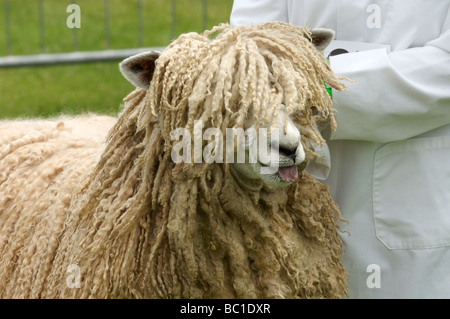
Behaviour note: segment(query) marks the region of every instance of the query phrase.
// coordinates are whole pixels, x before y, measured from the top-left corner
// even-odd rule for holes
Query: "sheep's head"
[[[149,114],[141,124],[143,128],[152,116],[158,118],[167,151],[179,156],[172,157],[175,163],[223,162],[232,164],[231,168],[243,180],[261,181],[273,187],[286,186],[297,180],[300,171],[306,167],[308,159],[315,155],[310,145],[323,142],[315,127],[315,122],[330,117],[334,124],[330,98],[323,84],[325,82],[338,90],[344,87],[336,78],[320,53],[331,41],[334,36],[334,31],[323,29],[309,30],[282,23],[275,22],[247,27],[219,26],[202,35],[191,33],[180,36],[163,53],[147,52],[126,59],[119,65],[123,75],[138,88],[146,90],[146,106]]]
[[[236,161],[232,164],[235,171],[239,173],[241,179],[256,180],[260,180],[266,184],[275,187],[281,187],[286,186],[297,180],[300,171],[304,169],[307,163],[305,151],[301,139],[301,134],[299,129],[294,123],[292,118],[286,115],[285,110],[285,106],[281,105],[277,119],[269,128],[263,127],[257,130],[253,124],[248,130],[247,128],[244,148],[245,154],[245,160],[240,162]]]

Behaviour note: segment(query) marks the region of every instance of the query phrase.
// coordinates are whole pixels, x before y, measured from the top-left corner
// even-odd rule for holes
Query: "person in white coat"
[[[245,25],[271,21],[281,21],[310,28],[328,28],[335,31],[335,39],[326,53],[335,74],[349,78],[354,82],[346,82],[348,92],[333,92],[338,128],[330,136],[331,169],[325,183],[329,185],[332,195],[339,205],[342,213],[349,222],[348,230],[351,235],[342,234],[345,252],[343,265],[347,268],[350,297],[359,298],[450,298],[450,0],[235,0],[230,19],[230,25]],[[349,52],[337,56],[332,52]]]

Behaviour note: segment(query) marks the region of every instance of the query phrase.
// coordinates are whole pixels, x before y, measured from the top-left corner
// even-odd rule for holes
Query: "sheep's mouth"
[[[294,165],[295,166],[281,167],[279,168],[277,172],[277,173],[281,180],[287,183],[291,183],[296,181],[297,180],[299,175],[298,172],[298,167]]]
[[[273,176],[280,180],[278,181],[281,182],[288,183],[292,183],[297,180],[299,176],[299,172],[298,167],[297,165],[284,166],[276,168],[268,165],[266,165],[260,162],[261,167],[265,168],[269,168],[273,170]]]

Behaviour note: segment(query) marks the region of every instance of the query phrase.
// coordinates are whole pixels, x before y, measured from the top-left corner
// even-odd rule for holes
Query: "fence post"
[[[44,53],[45,51],[45,20],[44,13],[43,0],[39,0],[38,3],[39,26],[40,48],[41,53]]]
[[[137,4],[138,24],[138,46],[141,47],[143,46],[143,15],[142,10],[143,12],[142,4],[142,0],[138,0]]]
[[[104,10],[105,28],[105,37],[107,49],[110,49],[110,34],[109,15],[109,2],[108,0],[104,0]]]
[[[78,41],[77,32],[77,28],[72,28],[72,33],[73,47],[73,51],[78,51]],[[72,5],[73,4],[76,4],[76,0],[71,0]]]
[[[7,55],[12,55],[11,33],[10,26],[10,15],[9,0],[4,0],[4,6],[5,26],[5,37],[6,45]]]
[[[202,0],[202,29],[205,30],[207,29],[207,0]]]
[[[171,41],[175,38],[176,34],[176,0],[171,0],[171,35],[170,33],[171,39],[170,39]]]

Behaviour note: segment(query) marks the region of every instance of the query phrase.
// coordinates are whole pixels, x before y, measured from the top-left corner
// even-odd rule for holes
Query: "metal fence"
[[[124,49],[111,49],[110,33],[110,5],[109,0],[103,0],[105,36],[105,40],[106,46],[104,50],[98,51],[79,51],[78,45],[77,28],[72,28],[72,37],[73,47],[72,52],[66,53],[45,53],[46,49],[45,35],[46,29],[44,9],[44,4],[45,0],[34,0],[38,2],[38,21],[40,54],[30,55],[13,55],[13,48],[11,38],[11,29],[10,2],[15,0],[3,0],[5,39],[6,50],[8,55],[0,58],[0,68],[24,66],[50,65],[57,64],[90,62],[116,60],[120,60],[132,55],[149,50],[162,50],[164,47],[143,47],[143,0],[137,0],[136,7],[137,31],[137,39],[136,48]],[[171,12],[170,34],[172,39],[176,36],[176,0],[170,0]],[[207,0],[202,0],[202,23],[203,29],[206,29],[207,21]],[[76,0],[72,0],[71,4],[77,4]]]

